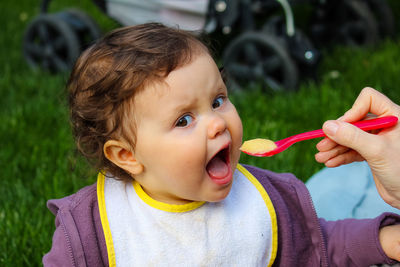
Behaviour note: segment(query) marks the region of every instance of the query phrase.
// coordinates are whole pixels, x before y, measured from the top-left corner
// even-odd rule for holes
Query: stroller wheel
[[[62,17],[74,31],[77,35],[81,44],[81,49],[82,51],[91,43],[101,37],[102,33],[99,27],[93,19],[88,15],[84,12],[78,9],[71,8],[65,11],[59,13],[58,16]]]
[[[289,90],[296,90],[298,79],[298,72],[296,66],[290,57],[288,52],[282,44],[276,37],[261,33],[253,32],[246,32],[234,39],[226,48],[223,54],[223,58],[224,68],[226,72],[228,85],[231,90],[238,90],[243,89],[247,86],[258,85],[265,89],[269,89],[274,91]]]
[[[377,42],[378,38],[377,24],[375,18],[371,12],[368,7],[364,2],[357,0],[348,0],[343,2],[343,6],[340,11],[339,20],[337,26],[333,26],[338,28],[337,34],[336,38],[339,43],[344,43],[345,45],[356,46],[374,45]]]
[[[53,15],[47,14],[41,14],[32,21],[28,26],[25,32],[23,40],[23,53],[26,60],[30,66],[36,69],[40,67],[51,72],[59,72],[69,70],[80,53],[80,45],[76,35],[67,23]]]

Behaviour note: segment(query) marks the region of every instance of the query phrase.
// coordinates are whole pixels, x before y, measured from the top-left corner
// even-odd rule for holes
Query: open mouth
[[[218,183],[224,183],[229,182],[230,178],[231,170],[230,166],[229,153],[229,145],[218,152],[208,163],[206,167],[206,169],[209,175],[212,179],[213,180]],[[224,181],[227,180],[229,181]]]

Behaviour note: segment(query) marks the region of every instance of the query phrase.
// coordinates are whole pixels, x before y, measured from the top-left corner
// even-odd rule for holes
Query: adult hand
[[[393,127],[382,130],[376,134],[367,133],[347,122],[354,122],[364,119],[370,112],[378,117],[392,115],[400,117],[400,106],[394,103],[384,95],[377,91],[371,88],[364,88],[356,100],[351,109],[346,112],[342,117],[335,121],[328,121],[324,123],[323,130],[328,137],[319,142],[317,145],[318,153],[314,156],[318,162],[323,163],[328,167],[335,167],[353,162],[366,160],[371,168],[377,189],[384,201],[393,206],[400,209],[400,123]]]

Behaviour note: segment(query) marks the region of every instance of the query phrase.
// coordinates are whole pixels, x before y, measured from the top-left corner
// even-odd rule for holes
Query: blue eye
[[[225,99],[223,98],[225,97],[220,96],[216,98],[213,102],[212,107],[215,109],[219,107],[223,104]]]
[[[185,127],[192,123],[193,119],[190,115],[185,115],[180,118],[179,119],[176,124],[175,126],[178,127]]]

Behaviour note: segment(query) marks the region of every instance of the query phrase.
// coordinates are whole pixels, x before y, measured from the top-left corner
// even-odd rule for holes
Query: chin
[[[224,200],[229,194],[232,186],[232,182],[231,182],[223,189],[219,191],[212,195],[214,196],[213,197],[206,201],[211,202],[219,202]]]

